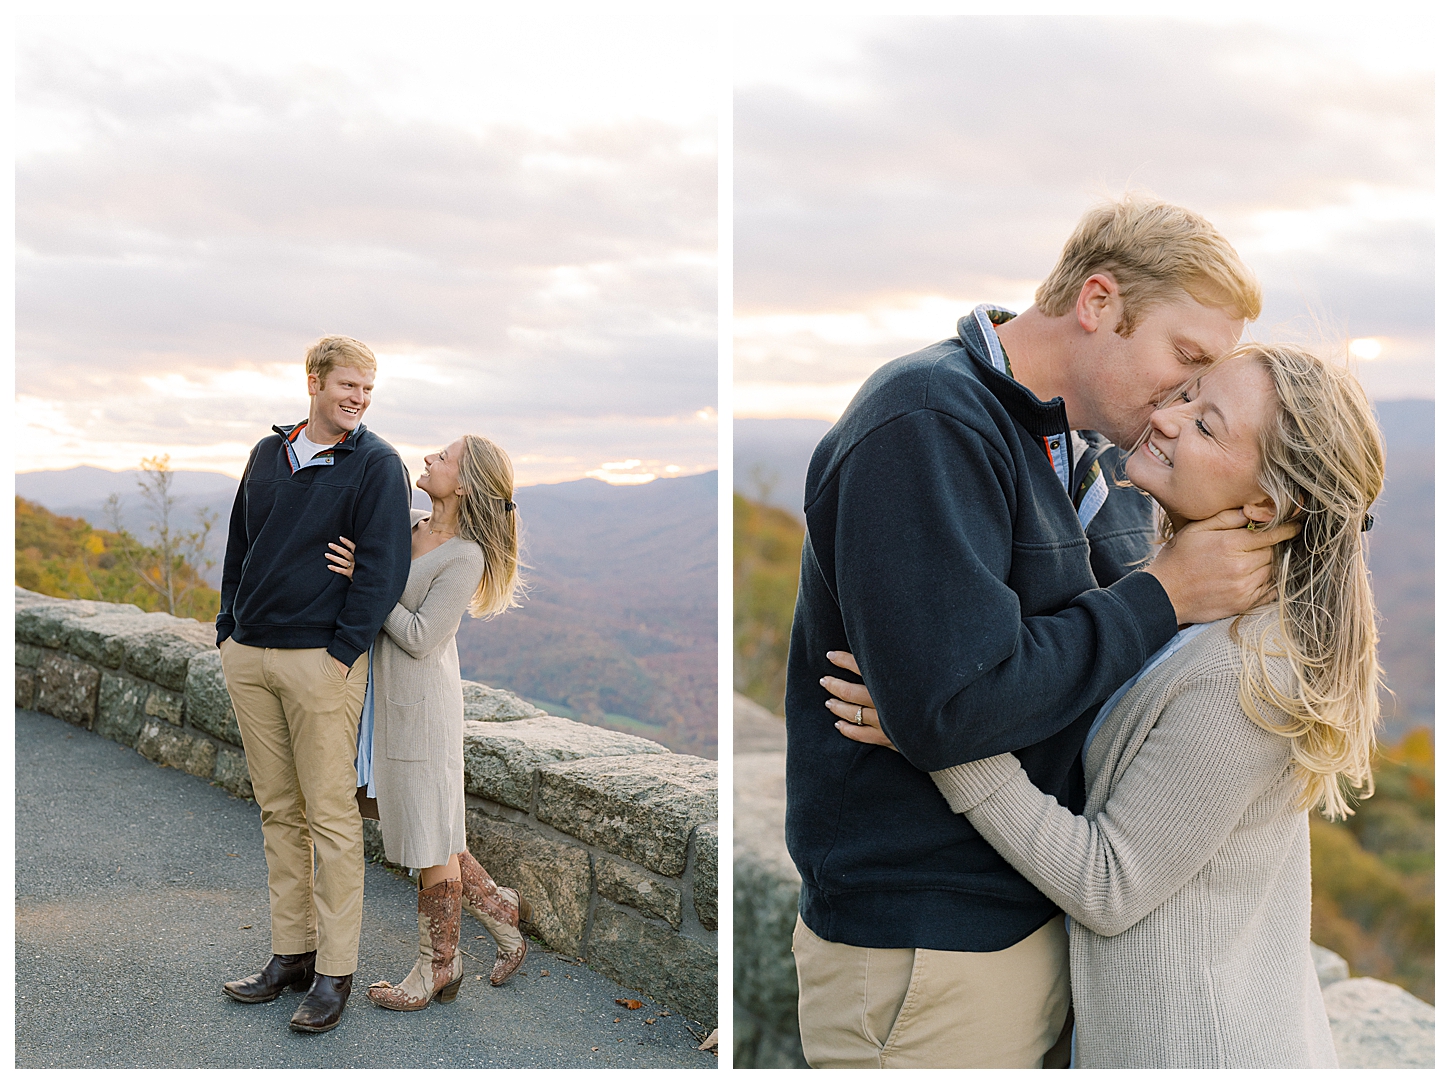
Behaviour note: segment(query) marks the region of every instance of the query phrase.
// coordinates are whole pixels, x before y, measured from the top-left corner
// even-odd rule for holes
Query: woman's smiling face
[[[459,461],[463,452],[464,442],[461,437],[442,450],[425,456],[425,468],[416,482],[416,487],[433,497],[444,498],[458,495],[460,491],[459,474]]]
[[[1252,357],[1236,356],[1219,363],[1177,399],[1151,414],[1148,438],[1129,456],[1125,472],[1134,485],[1152,495],[1168,514],[1176,530],[1188,522],[1207,519],[1229,508],[1241,508],[1250,519],[1267,523],[1274,514],[1273,502],[1258,485],[1260,434],[1275,410],[1275,392],[1269,373]]]

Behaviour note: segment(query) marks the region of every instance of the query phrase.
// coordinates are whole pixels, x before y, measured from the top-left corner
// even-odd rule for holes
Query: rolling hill
[[[717,748],[716,569],[717,472],[618,488],[592,479],[516,490],[524,531],[523,554],[531,587],[525,606],[486,622],[466,617],[457,637],[463,677],[509,688],[560,713],[606,727],[644,734],[679,752],[715,757]],[[17,494],[54,512],[104,526],[105,498],[114,491],[126,497],[125,527],[145,540],[146,516],[132,473],[81,468],[16,475]],[[177,471],[175,488],[183,520],[205,505],[222,515],[211,545],[217,579],[225,544],[225,522],[238,483],[224,475]]]

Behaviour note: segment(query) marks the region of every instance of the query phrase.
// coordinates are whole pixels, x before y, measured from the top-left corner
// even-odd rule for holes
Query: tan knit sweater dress
[[[455,635],[485,567],[482,550],[476,543],[456,537],[414,560],[404,593],[385,622],[373,648],[374,702],[373,768],[380,826],[388,860],[418,869],[441,864],[466,847],[463,778],[463,699]],[[414,522],[427,515],[414,510]]]
[[[963,812],[993,847],[1070,916],[1071,981],[1077,1031],[1078,1068],[1256,1067],[1336,1067],[1336,1055],[1310,951],[1310,879],[1308,813],[1294,809],[1299,788],[1291,773],[1289,742],[1255,725],[1238,705],[1240,658],[1226,620],[1208,628],[1133,686],[1105,721],[1084,756],[1087,796],[1084,814],[1076,817],[1034,786],[1010,753],[932,774],[954,811]]]

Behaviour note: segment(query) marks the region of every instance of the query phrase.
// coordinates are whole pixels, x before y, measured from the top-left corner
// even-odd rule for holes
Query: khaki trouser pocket
[[[793,943],[799,983],[799,1023],[806,1059],[815,1068],[1037,1068],[1062,1033],[1069,1006],[1067,937],[1059,915],[1009,949],[981,953],[919,949],[876,949],[823,941],[798,918]]]

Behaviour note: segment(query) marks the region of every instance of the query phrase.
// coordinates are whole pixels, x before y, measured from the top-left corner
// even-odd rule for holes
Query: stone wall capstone
[[[717,1026],[716,763],[672,752],[655,742],[549,715],[508,691],[464,680],[467,831],[470,850],[500,883],[517,887],[534,907],[526,931],[556,952],[564,953],[710,1027]],[[211,625],[120,604],[56,599],[16,587],[16,707],[41,711],[126,745],[159,764],[197,775],[241,798],[252,799],[249,774]],[[382,859],[380,832],[375,822],[363,822],[370,856]]]
[[[784,844],[785,786],[785,722],[737,693],[734,708],[734,945],[734,1063],[737,1068],[804,1068],[796,1011],[798,991],[791,945],[801,882]],[[1397,986],[1371,978],[1350,978],[1344,958],[1319,946],[1310,945],[1341,1068],[1432,1068],[1434,1064],[1434,1008]]]

